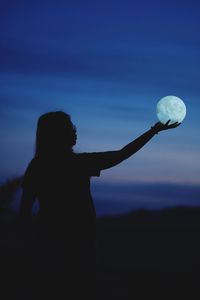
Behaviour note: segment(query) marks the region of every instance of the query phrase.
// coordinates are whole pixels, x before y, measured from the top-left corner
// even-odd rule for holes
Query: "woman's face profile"
[[[77,138],[77,131],[76,127],[71,120],[70,115],[67,114],[61,111],[57,111],[55,112],[51,112],[41,115],[38,121],[36,135],[36,155],[40,155],[40,154],[44,155],[50,152],[55,153],[61,153],[66,150],[72,150],[72,147],[76,144]]]

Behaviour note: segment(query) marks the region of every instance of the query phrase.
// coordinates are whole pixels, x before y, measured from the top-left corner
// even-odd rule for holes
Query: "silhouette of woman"
[[[169,126],[169,121],[164,125],[159,122],[143,134],[121,149],[116,151],[112,151],[88,153],[73,153],[73,147],[76,143],[76,129],[71,120],[70,115],[60,111],[43,114],[38,120],[36,136],[36,149],[35,156],[29,164],[24,175],[22,187],[23,191],[21,202],[21,222],[24,241],[32,248],[35,259],[33,265],[34,282],[37,281],[37,297],[46,298],[48,294],[52,296],[54,294],[59,299],[58,295],[71,294],[70,299],[76,299],[76,291],[80,292],[90,300],[95,298],[92,292],[93,285],[92,260],[92,253],[94,244],[95,232],[95,211],[90,190],[90,176],[100,176],[100,171],[115,166],[135,153],[141,148],[156,134],[161,131],[177,127],[181,124],[177,122]],[[37,222],[37,226],[33,237],[32,222],[32,208],[36,197],[39,202],[39,212]]]

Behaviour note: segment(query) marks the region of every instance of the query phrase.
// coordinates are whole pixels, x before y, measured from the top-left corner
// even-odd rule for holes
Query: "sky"
[[[49,111],[62,110],[70,114],[77,128],[78,140],[74,150],[78,152],[88,152],[114,150],[121,148],[147,130],[158,121],[156,115],[156,104],[163,96],[172,95],[180,97],[185,103],[187,110],[186,117],[179,128],[159,133],[135,155],[114,168],[102,172],[100,178],[92,178],[94,194],[106,201],[106,194],[111,193],[110,199],[116,199],[115,187],[122,187],[118,191],[122,198],[131,199],[135,191],[130,189],[136,185],[141,187],[141,194],[145,190],[145,199],[140,202],[142,208],[148,201],[148,207],[171,205],[172,197],[160,203],[162,196],[156,197],[154,205],[152,199],[156,193],[148,190],[149,186],[168,187],[162,190],[164,199],[167,190],[177,187],[174,199],[180,199],[178,204],[193,203],[198,204],[200,185],[200,140],[199,136],[200,88],[199,84],[200,72],[200,20],[199,15],[200,3],[196,1],[161,1],[149,0],[131,1],[127,0],[75,1],[55,1],[45,0],[23,1],[3,0],[0,5],[1,40],[0,59],[0,184],[8,179],[23,174],[28,163],[34,154],[35,133],[38,116]],[[189,201],[181,200],[181,187],[188,188]],[[130,187],[127,198],[125,196],[126,184]],[[133,200],[127,200],[129,204]]]

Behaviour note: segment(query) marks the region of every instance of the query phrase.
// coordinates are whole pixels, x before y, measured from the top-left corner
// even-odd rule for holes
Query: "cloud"
[[[121,86],[126,85],[134,87],[138,86],[167,86],[180,89],[183,88],[196,89],[199,76],[199,70],[193,67],[199,62],[197,51],[188,47],[166,46],[153,47],[147,43],[143,45],[115,45],[115,43],[99,48],[98,43],[86,48],[81,44],[68,46],[72,40],[54,40],[49,42],[47,38],[44,41],[27,39],[27,41],[7,38],[1,50],[1,57],[3,57],[1,64],[2,71],[12,71],[19,73],[40,75],[65,76],[70,78],[87,79],[94,79],[108,81],[116,84],[120,81]]]
[[[127,183],[123,184],[115,183],[110,184],[100,183],[96,182],[93,186],[92,189],[98,216],[106,214],[115,214],[138,209],[142,208],[151,209],[161,209],[166,207],[183,206],[200,206],[200,186],[196,185],[183,185],[164,183],[160,183],[148,184],[144,183],[134,184]]]

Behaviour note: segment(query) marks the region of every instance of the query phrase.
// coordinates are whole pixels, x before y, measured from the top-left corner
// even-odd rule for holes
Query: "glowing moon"
[[[186,107],[183,101],[179,98],[175,96],[167,96],[163,98],[157,103],[156,112],[157,116],[160,122],[164,124],[169,120],[171,120],[169,124],[171,124],[177,122],[182,122],[186,115]]]

